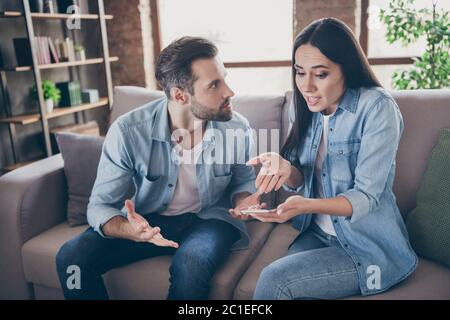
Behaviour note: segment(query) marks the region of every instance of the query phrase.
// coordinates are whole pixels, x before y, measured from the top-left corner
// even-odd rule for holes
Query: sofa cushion
[[[411,243],[415,251],[422,257],[436,261],[450,267],[450,194],[450,129],[442,129],[437,143],[433,150],[420,188],[417,197],[417,207],[408,215],[407,222],[408,231],[410,236]]]
[[[450,128],[450,90],[411,90],[393,91],[392,95],[399,107],[403,117],[405,128],[399,144],[396,160],[396,171],[393,190],[397,198],[397,203],[401,212],[405,217],[416,205],[416,195],[421,183],[424,172],[432,149],[439,134],[440,128]]]
[[[354,298],[361,299],[444,299],[450,297],[450,270],[442,266],[427,260],[420,259],[418,267],[414,273],[404,281],[385,293],[366,297],[350,297]],[[291,226],[289,222],[275,226],[263,248],[240,280],[235,290],[233,298],[238,300],[251,299],[256,286],[257,281],[263,268],[272,262],[286,255],[288,247],[296,237],[299,232]]]
[[[57,143],[64,161],[64,171],[68,187],[67,219],[70,226],[82,225],[87,223],[86,213],[90,195],[97,175],[97,169],[101,154],[102,147],[104,139],[103,137],[92,136],[72,133],[61,132],[56,134]]]
[[[105,284],[112,299],[166,299],[168,287],[170,256],[162,256],[154,258],[147,259],[125,266],[111,270],[104,275]],[[55,258],[57,253],[62,245],[86,229],[87,225],[72,228],[66,223],[62,223],[31,239],[22,246],[22,255],[25,277],[27,281],[41,287],[52,288],[60,288],[56,270]],[[273,224],[267,224],[256,221],[248,221],[247,226],[251,240],[249,249],[231,252],[230,256],[217,272],[212,281],[212,288],[210,296],[213,299],[230,299],[236,284],[251,262],[260,250],[273,227]]]
[[[150,90],[145,88],[132,86],[116,86],[114,89],[114,100],[113,104],[111,108],[110,120],[110,124],[116,120],[119,116],[126,113],[151,101],[165,96],[163,91]]]

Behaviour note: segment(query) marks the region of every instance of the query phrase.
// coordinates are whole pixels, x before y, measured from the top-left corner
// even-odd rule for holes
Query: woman
[[[342,22],[333,18],[325,18],[314,22],[305,28],[295,40],[293,51],[293,79],[294,84],[293,103],[295,117],[287,140],[281,151],[281,156],[275,153],[266,153],[249,161],[250,166],[262,162],[263,167],[256,180],[256,186],[260,193],[266,193],[281,187],[296,193],[268,214],[252,214],[259,221],[281,223],[292,219],[293,226],[301,232],[290,246],[286,256],[268,265],[260,275],[254,295],[254,299],[333,299],[356,295],[369,295],[385,291],[411,274],[417,266],[417,258],[409,243],[407,232],[396,202],[392,189],[395,172],[396,153],[403,128],[403,121],[397,105],[389,93],[383,89],[371,70],[367,60],[349,28]]]

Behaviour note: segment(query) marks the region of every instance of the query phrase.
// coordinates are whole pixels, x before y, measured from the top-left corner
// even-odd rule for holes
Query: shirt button
[[[330,128],[331,133],[333,130],[333,128]]]
[[[356,264],[359,266],[361,266],[361,263],[359,262]]]
[[[173,184],[169,184],[168,187],[171,188],[173,187]]]
[[[313,148],[317,148],[317,145],[313,145]]]
[[[338,220],[336,219],[334,219],[334,223],[338,223]]]
[[[344,247],[348,247],[348,244],[344,244]]]
[[[343,150],[339,150],[339,154],[343,154]]]
[[[321,175],[324,177],[326,177],[326,174],[324,173]]]

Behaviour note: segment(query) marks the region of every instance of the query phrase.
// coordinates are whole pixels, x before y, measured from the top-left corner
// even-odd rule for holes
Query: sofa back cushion
[[[432,149],[436,142],[441,128],[450,128],[450,90],[406,90],[391,92],[400,109],[403,117],[405,127],[403,135],[400,141],[397,157],[397,162],[396,173],[393,190],[397,198],[397,203],[402,213],[405,217],[416,205],[416,196],[420,186]]]
[[[164,96],[164,94],[162,91],[150,90],[145,88],[132,86],[116,86],[114,89],[114,101],[111,110],[110,119],[109,124],[112,124],[119,116],[128,112],[153,100],[155,100]]]
[[[280,146],[280,140],[282,136],[281,127],[282,112],[285,99],[284,95],[279,95],[244,95],[233,97],[232,102],[235,111],[239,112],[249,120],[251,127],[257,131],[257,138],[261,137],[264,141],[255,143],[258,148],[256,152],[264,151],[267,142],[267,150],[277,151]],[[150,90],[145,88],[129,86],[116,86],[114,92],[114,101],[111,112],[110,120],[110,124],[120,116],[144,104],[164,96],[163,91]]]

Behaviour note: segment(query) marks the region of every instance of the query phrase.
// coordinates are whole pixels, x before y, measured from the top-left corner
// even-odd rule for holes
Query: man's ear
[[[180,105],[186,105],[190,103],[190,98],[188,94],[183,90],[177,87],[172,87],[170,90],[171,99],[176,103]]]

